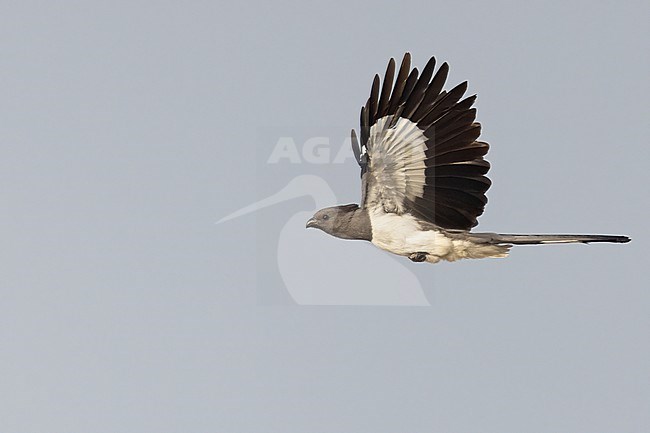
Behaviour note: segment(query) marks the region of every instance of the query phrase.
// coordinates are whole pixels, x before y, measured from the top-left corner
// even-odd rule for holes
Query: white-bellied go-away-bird
[[[362,198],[360,204],[342,205],[320,209],[306,224],[339,238],[365,240],[384,250],[406,257],[415,262],[435,263],[441,260],[452,261],[469,258],[506,257],[512,245],[604,242],[625,243],[630,241],[629,237],[609,235],[520,234],[477,233],[469,231],[477,224],[477,217],[482,214],[487,201],[485,193],[492,183],[486,175],[491,165],[483,158],[488,153],[489,144],[479,140],[481,126],[476,121],[475,96],[463,98],[468,84],[464,82],[447,91],[443,90],[449,67],[444,62],[434,74],[435,59],[431,58],[420,74],[416,68],[411,69],[411,56],[406,53],[397,72],[394,59],[390,60],[382,83],[378,74],[374,78],[369,99],[361,110],[360,141],[352,130],[352,145],[356,160],[361,168]]]

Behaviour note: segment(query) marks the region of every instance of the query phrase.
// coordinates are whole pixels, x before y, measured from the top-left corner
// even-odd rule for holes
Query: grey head
[[[367,211],[359,208],[358,204],[349,204],[330,207],[322,209],[316,212],[312,218],[307,221],[306,228],[317,228],[333,236],[345,239],[350,239],[371,240],[371,226]]]

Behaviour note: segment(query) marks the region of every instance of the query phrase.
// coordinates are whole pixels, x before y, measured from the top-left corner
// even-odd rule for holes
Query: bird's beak
[[[317,220],[316,220],[313,218],[312,218],[308,220],[306,224],[306,228],[316,227],[317,225]]]

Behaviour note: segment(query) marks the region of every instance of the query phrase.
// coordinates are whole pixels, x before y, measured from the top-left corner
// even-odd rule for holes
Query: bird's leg
[[[426,261],[427,257],[427,253],[421,252],[414,252],[416,253],[412,253],[408,256],[411,261],[416,262],[422,262]]]

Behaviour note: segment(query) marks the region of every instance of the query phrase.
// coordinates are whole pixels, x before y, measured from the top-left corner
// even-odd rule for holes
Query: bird
[[[342,239],[369,241],[377,247],[415,262],[437,263],[442,260],[451,262],[463,259],[506,258],[514,245],[529,245],[602,242],[627,243],[631,238],[620,235],[520,234],[481,233],[471,231],[478,223],[477,219],[484,211],[491,182],[487,175],[491,165],[485,158],[490,144],[479,140],[481,125],[476,120],[475,95],[464,97],[467,90],[467,80],[448,90],[443,90],[450,68],[445,61],[436,71],[436,59],[432,56],[420,73],[417,68],[411,69],[411,54],[406,52],[397,71],[394,57],[389,60],[383,80],[375,74],[369,97],[360,113],[360,140],[353,128],[351,132],[352,151],[361,171],[361,203],[341,205],[320,209],[306,222],[306,227],[319,229],[328,234]]]

